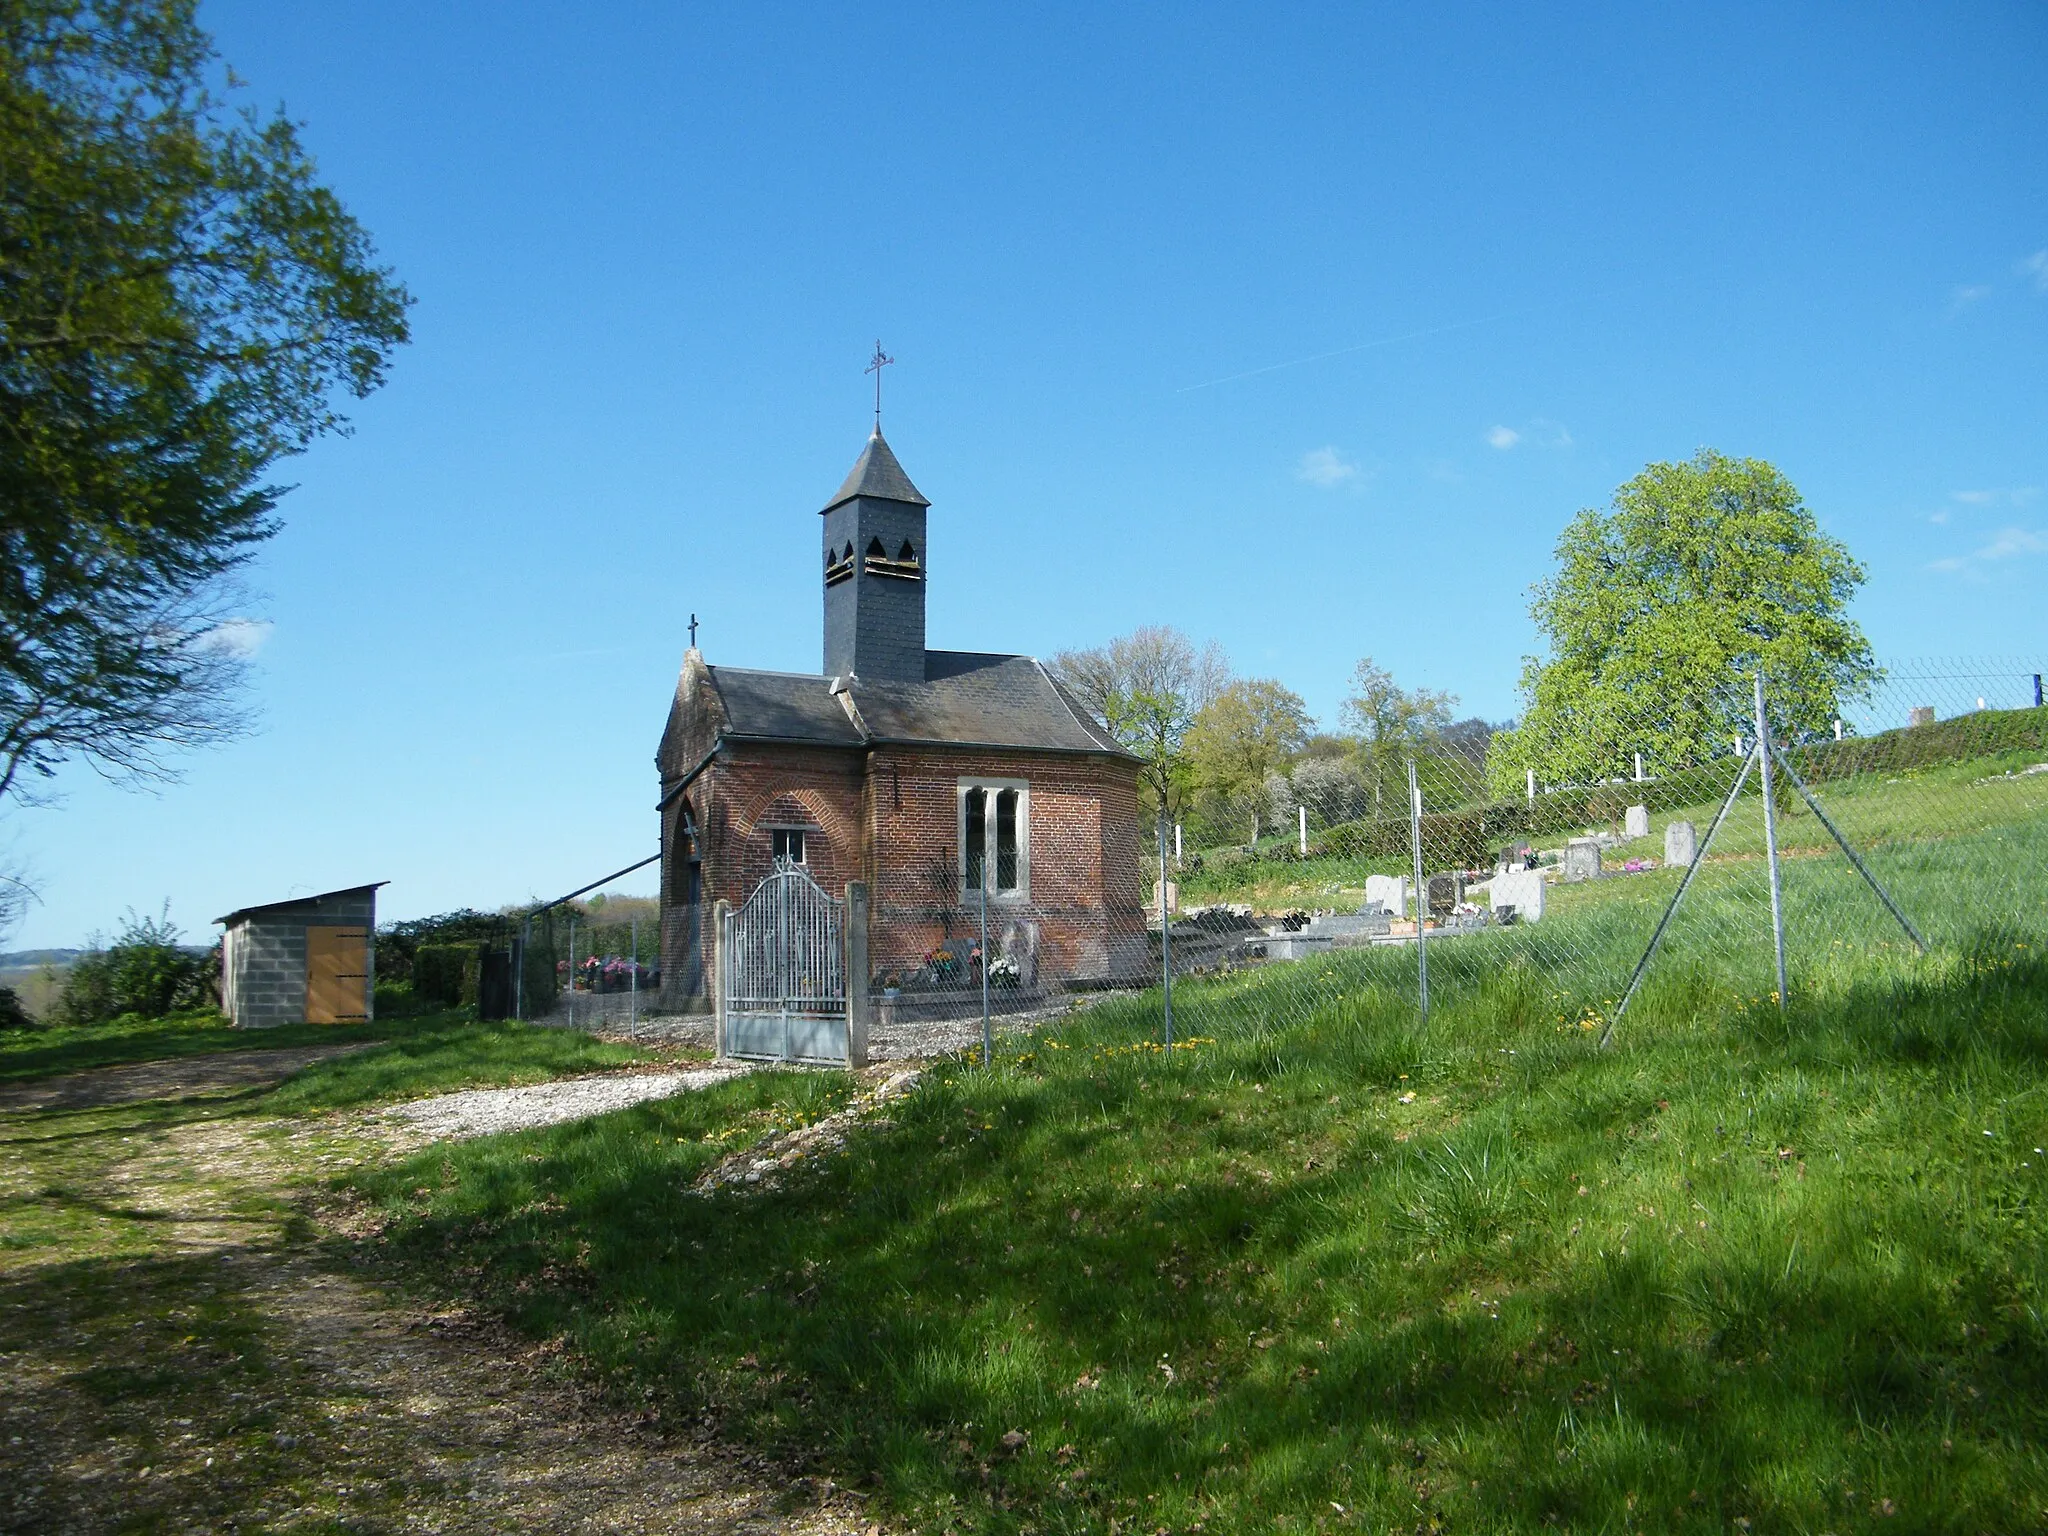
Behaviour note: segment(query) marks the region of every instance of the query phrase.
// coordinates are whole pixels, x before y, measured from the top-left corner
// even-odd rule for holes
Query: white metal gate
[[[783,862],[737,910],[727,912],[724,939],[723,1009],[725,1054],[750,1059],[846,1065],[849,1059],[844,903],[830,896],[798,865]]]

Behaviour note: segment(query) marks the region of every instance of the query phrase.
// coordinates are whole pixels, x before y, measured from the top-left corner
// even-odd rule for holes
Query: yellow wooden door
[[[306,1020],[311,1023],[334,1023],[367,1020],[368,934],[363,927],[317,926],[307,928],[307,973]]]

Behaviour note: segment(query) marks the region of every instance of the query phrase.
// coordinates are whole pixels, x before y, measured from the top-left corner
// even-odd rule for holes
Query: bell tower
[[[925,582],[927,574],[926,515],[929,504],[910,481],[882,435],[878,420],[866,446],[839,490],[823,509],[824,671],[829,676],[855,675],[864,681],[925,681]]]

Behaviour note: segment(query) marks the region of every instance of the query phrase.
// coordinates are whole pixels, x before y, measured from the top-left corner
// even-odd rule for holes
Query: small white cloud
[[[1978,284],[1976,285],[1959,285],[1951,290],[1950,301],[1950,313],[1955,314],[1988,297],[1993,291],[1990,285]]]
[[[1974,553],[1973,559],[1985,562],[2000,561],[2022,555],[2048,553],[2048,536],[2039,532],[2013,527],[2001,531],[1991,542]]]
[[[1945,525],[1950,521],[1951,513],[1946,509],[1941,509],[1929,515],[1929,521],[1937,525]]]
[[[2030,278],[2038,291],[2048,292],[2048,248],[2044,248],[2024,258],[2018,265],[2017,269],[2021,275]]]
[[[1946,557],[1932,562],[1929,569],[1945,572],[1975,572],[1986,566],[2026,556],[2048,553],[2048,533],[2016,527],[2002,529],[1987,543],[1967,555]]]
[[[199,638],[203,647],[243,660],[251,659],[263,648],[275,626],[269,621],[234,617],[216,625]]]
[[[1521,439],[1521,433],[1504,425],[1496,425],[1487,432],[1486,439],[1491,446],[1498,450],[1504,451],[1513,448]]]
[[[1998,499],[2001,493],[1993,490],[1952,491],[1951,496],[1953,500],[1966,505],[1987,505]]]
[[[1346,454],[1332,445],[1305,452],[1297,466],[1296,477],[1306,483],[1325,489],[1334,489],[1356,481],[1361,473],[1359,465]]]

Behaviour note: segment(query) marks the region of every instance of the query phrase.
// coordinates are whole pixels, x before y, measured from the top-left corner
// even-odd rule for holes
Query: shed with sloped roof
[[[291,1023],[344,1023],[369,1021],[374,1015],[374,949],[376,893],[386,881],[238,909],[215,921],[224,927],[221,988],[223,1012],[239,1027],[265,1027]]]

